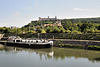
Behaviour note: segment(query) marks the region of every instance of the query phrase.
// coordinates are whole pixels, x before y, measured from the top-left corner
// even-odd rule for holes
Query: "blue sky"
[[[0,0],[0,27],[5,26],[15,26],[19,27],[23,26],[27,24],[33,20],[38,20],[38,17],[46,17],[48,16],[53,17],[57,16],[60,20],[61,17],[61,19],[66,18],[79,18],[94,17],[100,17],[100,0]]]

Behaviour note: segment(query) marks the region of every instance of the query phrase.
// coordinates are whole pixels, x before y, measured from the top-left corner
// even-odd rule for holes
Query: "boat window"
[[[12,41],[15,42],[15,40]]]
[[[41,41],[44,43],[45,43],[45,40]]]
[[[38,43],[38,41],[35,42]]]
[[[20,40],[16,40],[16,42],[22,42]]]
[[[31,42],[33,42],[32,40]]]
[[[19,41],[22,42],[22,41],[23,40]]]

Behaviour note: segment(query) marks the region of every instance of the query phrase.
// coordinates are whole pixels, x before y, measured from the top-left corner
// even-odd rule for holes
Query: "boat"
[[[10,46],[15,46],[19,47],[32,48],[49,48],[53,46],[53,41],[49,41],[45,39],[35,39],[37,38],[33,39],[23,39],[18,36],[10,36],[9,38],[8,36],[7,44],[5,45]]]

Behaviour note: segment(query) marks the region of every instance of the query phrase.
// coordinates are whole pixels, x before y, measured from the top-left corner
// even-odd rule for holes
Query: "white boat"
[[[19,37],[13,36],[9,36],[11,37],[8,37],[7,45],[10,46],[24,47],[31,48],[48,48],[53,46],[53,41],[51,41],[40,39],[23,39]]]

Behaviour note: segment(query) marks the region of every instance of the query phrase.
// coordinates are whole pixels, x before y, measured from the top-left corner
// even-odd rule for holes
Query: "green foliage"
[[[53,27],[52,30],[53,28],[52,33],[60,33],[60,29],[57,27]]]
[[[70,30],[66,30],[66,33],[71,33],[71,31]]]
[[[74,33],[81,34],[81,32],[76,30],[75,30],[70,33]]]
[[[60,31],[60,33],[65,33],[66,31],[63,27],[59,27]]]
[[[100,46],[96,45],[90,45],[89,44],[88,49],[93,50],[100,50]]]
[[[65,19],[61,21],[63,26],[62,27],[50,26],[44,27],[44,29],[46,32],[47,33],[99,33],[100,28],[100,24],[99,21],[100,23],[100,18],[82,18],[78,19]],[[43,28],[44,24],[55,24],[56,21],[31,21],[31,23],[28,23],[30,24],[24,26],[24,28],[27,28],[26,32],[27,34],[27,32],[29,29],[28,29],[30,25],[30,28],[33,32],[34,31],[34,27],[36,26],[37,30],[36,29],[36,33],[40,33],[43,31],[41,29],[37,28],[38,27],[39,27]],[[23,31],[25,31],[24,29]]]
[[[37,32],[40,33],[41,33],[42,30],[41,27],[37,27]]]
[[[46,33],[45,30],[42,30],[41,33]]]
[[[61,41],[58,41],[55,43],[60,45],[61,43]]]
[[[63,26],[64,26],[64,27],[66,30],[71,29],[72,24],[71,21],[66,21]]]
[[[32,22],[26,25],[21,28],[15,28],[13,29],[5,27],[0,27],[0,33],[20,33],[18,34],[23,33],[41,33],[42,31],[42,29],[44,29],[46,33],[100,33],[99,31],[100,29],[100,18],[82,18],[78,19],[63,19],[61,22],[62,26],[56,27],[58,26],[50,26],[44,27],[44,24],[55,24],[56,21],[30,21]],[[34,32],[35,31],[37,32]]]
[[[32,30],[29,32],[33,33],[37,33],[35,31]]]
[[[51,33],[53,28],[54,27],[51,27],[49,26],[45,28],[47,33]]]
[[[66,45],[62,44],[59,44],[59,47],[63,47],[70,48],[77,48],[82,49],[84,47],[81,45],[77,45],[65,44]]]

